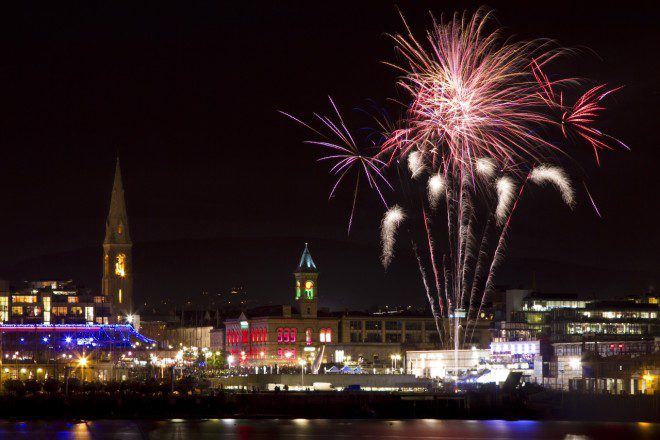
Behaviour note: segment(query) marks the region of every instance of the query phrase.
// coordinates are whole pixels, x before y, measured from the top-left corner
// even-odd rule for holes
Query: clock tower
[[[106,230],[103,245],[103,268],[102,293],[110,303],[112,308],[110,321],[116,323],[125,323],[127,316],[133,314],[133,281],[132,258],[132,242],[130,236],[119,160],[117,158],[109,211],[106,223]]]
[[[309,251],[307,242],[305,248],[297,268],[294,274],[296,282],[296,299],[301,317],[306,318],[317,318],[317,280],[319,273]]]

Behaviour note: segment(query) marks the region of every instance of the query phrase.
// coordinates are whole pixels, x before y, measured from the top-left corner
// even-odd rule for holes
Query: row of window
[[[93,316],[93,307],[77,307],[55,306],[57,307],[52,307],[51,312],[53,316],[66,316],[68,315],[81,316],[85,313]],[[11,306],[11,316],[25,316],[34,317],[41,316],[43,309],[41,306]],[[2,312],[6,310],[6,306],[1,308]]]
[[[383,326],[383,321],[379,320],[367,320],[363,321],[359,320],[348,321],[350,330],[362,330],[364,322],[364,330],[381,330]],[[403,321],[396,321],[388,320],[384,322],[384,326],[386,330],[401,330],[403,327]],[[406,321],[405,324],[406,330],[422,330],[422,322],[416,321]]]
[[[405,333],[405,339],[403,339],[402,333],[386,333],[384,342],[389,343],[398,343],[402,342],[411,343],[419,343],[423,342],[422,333]],[[363,335],[362,332],[354,332],[356,331],[350,333],[350,342],[357,343],[362,342],[383,343],[382,333],[372,333],[368,332]],[[437,333],[427,332],[427,338],[429,342],[434,342],[437,338]]]
[[[277,343],[295,343],[297,340],[297,328],[277,328]],[[332,328],[321,328],[319,332],[319,342],[324,343],[332,343]],[[311,345],[313,341],[313,331],[310,327],[305,330],[305,339],[306,345]]]
[[[12,303],[25,303],[29,304],[38,303],[37,296],[33,295],[12,295]],[[67,303],[79,303],[79,296],[67,296]],[[93,296],[93,303],[104,303],[104,297],[102,296]],[[50,301],[50,297],[43,297],[44,304],[45,302]]]
[[[254,342],[267,342],[268,339],[267,330],[266,328],[257,328],[250,330],[228,330],[226,336],[227,344],[248,343],[249,341]]]

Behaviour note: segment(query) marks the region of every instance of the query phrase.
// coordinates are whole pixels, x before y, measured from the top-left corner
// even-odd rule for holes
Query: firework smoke
[[[555,166],[545,165],[541,165],[534,168],[530,174],[530,180],[539,185],[544,185],[547,183],[554,185],[559,191],[564,202],[571,208],[575,205],[574,192],[569,179],[563,169]]]
[[[394,255],[394,247],[397,230],[400,224],[405,218],[405,214],[402,208],[395,204],[394,206],[390,207],[385,214],[381,223],[381,230],[382,252],[381,260],[384,267],[387,268],[391,262]]]

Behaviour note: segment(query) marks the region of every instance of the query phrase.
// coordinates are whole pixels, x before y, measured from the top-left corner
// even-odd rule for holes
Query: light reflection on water
[[[623,438],[627,440],[660,438],[660,425],[649,423],[612,423],[490,420],[483,421],[422,419],[416,420],[351,420],[283,419],[205,419],[201,420],[171,419],[167,420],[105,420],[72,422],[62,421],[0,421],[0,439],[27,439],[31,440],[52,439],[100,440],[117,438],[122,440],[145,439],[237,439],[326,438],[404,439],[408,440],[433,438],[486,440],[501,439],[551,439],[580,440],[610,438]]]

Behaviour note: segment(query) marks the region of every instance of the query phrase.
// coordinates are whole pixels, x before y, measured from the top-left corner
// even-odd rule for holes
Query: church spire
[[[119,158],[117,158],[115,172],[113,187],[111,197],[110,207],[106,223],[106,231],[104,243],[109,244],[113,243],[120,244],[130,244],[131,242],[129,231],[124,194]]]

